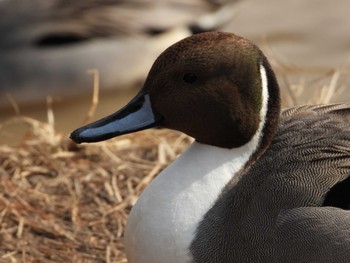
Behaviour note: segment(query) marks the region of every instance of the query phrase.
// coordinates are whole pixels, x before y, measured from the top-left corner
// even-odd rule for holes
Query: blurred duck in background
[[[94,68],[99,70],[101,82],[100,86],[101,90],[127,88],[143,81],[150,66],[160,52],[173,43],[191,34],[218,29],[234,17],[237,0],[90,0],[80,1],[58,0],[0,0],[0,32],[1,36],[0,41],[0,108],[10,107],[9,96],[20,106],[29,105],[44,101],[47,96],[60,97],[67,97],[81,94],[91,89],[91,78],[86,73],[87,69]]]

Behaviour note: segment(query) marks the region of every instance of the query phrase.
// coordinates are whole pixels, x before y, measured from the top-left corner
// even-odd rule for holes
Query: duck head
[[[243,38],[230,33],[210,32],[191,36],[173,45],[164,51],[157,59],[153,65],[142,89],[130,103],[120,110],[113,114],[93,123],[77,129],[70,136],[76,142],[94,142],[104,140],[116,136],[157,126],[178,130],[183,132],[195,138],[200,143],[226,148],[240,147],[250,141],[259,128],[260,123],[264,121],[264,132],[273,133],[277,126],[279,111],[279,91],[275,77],[264,55],[254,44]],[[260,116],[264,104],[267,108],[264,116]],[[265,84],[268,96],[263,96]]]

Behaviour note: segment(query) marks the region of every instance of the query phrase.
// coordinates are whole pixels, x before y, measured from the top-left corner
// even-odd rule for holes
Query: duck
[[[171,0],[162,1],[136,0],[127,1],[111,0],[66,1],[62,0],[51,0],[47,1],[35,0],[28,2],[20,0],[1,0],[0,5],[1,20],[0,25],[0,34],[5,37],[0,38],[0,109],[10,106],[7,94],[20,106],[35,105],[46,101],[47,96],[59,99],[68,99],[89,92],[91,87],[91,78],[86,71],[90,69],[98,69],[101,81],[100,86],[101,91],[129,89],[143,82],[151,65],[155,59],[165,48],[183,38],[195,33],[208,31],[219,28],[235,17],[237,0],[191,0],[187,1]]]
[[[350,257],[350,103],[318,105],[303,105],[281,110],[279,86],[272,68],[263,52],[249,40],[231,33],[223,32],[207,32],[185,38],[166,49],[155,61],[141,90],[128,104],[115,113],[73,131],[69,137],[76,143],[104,141],[113,137],[154,127],[162,127],[180,131],[194,138],[193,144],[151,182],[138,199],[129,216],[125,232],[125,244],[128,263],[218,263],[241,262],[348,262]]]

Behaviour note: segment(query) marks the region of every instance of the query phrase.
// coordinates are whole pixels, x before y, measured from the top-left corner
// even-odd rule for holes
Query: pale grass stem
[[[89,74],[93,76],[93,91],[91,104],[86,117],[83,123],[85,124],[89,122],[91,120],[95,113],[99,102],[99,71],[96,69],[90,69],[86,72]]]

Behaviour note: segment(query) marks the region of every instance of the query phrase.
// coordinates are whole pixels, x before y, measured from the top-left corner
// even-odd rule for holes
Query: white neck
[[[252,140],[239,148],[227,149],[201,144],[196,142],[173,163],[153,180],[151,184],[147,187],[132,210],[128,220],[125,236],[126,249],[129,263],[184,263],[191,262],[191,256],[188,249],[194,237],[197,226],[211,207],[212,207],[225,186],[244,166],[257,148],[261,139],[267,111],[268,94],[266,72],[262,65],[260,70],[263,89],[262,94],[263,102],[260,114],[261,121],[258,129]]]

